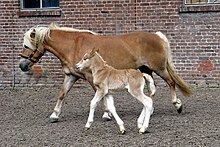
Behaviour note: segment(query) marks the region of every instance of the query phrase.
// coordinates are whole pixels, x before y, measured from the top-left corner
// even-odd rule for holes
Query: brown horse
[[[24,38],[24,44],[23,42],[24,49],[21,55],[22,59],[19,64],[22,71],[28,71],[34,63],[38,62],[39,58],[47,51],[52,53],[60,60],[65,76],[64,82],[59,95],[54,111],[50,117],[52,122],[57,121],[60,113],[64,97],[79,78],[87,79],[94,89],[93,80],[90,71],[83,71],[83,74],[76,71],[75,65],[82,57],[85,53],[91,50],[91,48],[100,48],[100,54],[107,63],[117,69],[129,69],[127,68],[139,69],[143,72],[152,75],[153,71],[168,83],[171,92],[172,102],[179,113],[182,111],[182,105],[181,100],[176,98],[175,84],[185,96],[189,96],[191,92],[190,88],[174,70],[174,65],[173,67],[171,52],[168,40],[161,32],[154,33],[140,32],[135,32],[123,35],[115,36],[100,36],[90,31],[73,29],[62,27],[58,27],[54,25],[50,25],[49,27],[40,27],[32,28],[25,33]],[[107,116],[106,112],[103,116]]]
[[[150,116],[153,112],[153,103],[152,99],[144,94],[144,90],[145,80],[147,80],[150,84],[149,88],[151,93],[150,96],[154,95],[156,90],[154,82],[151,76],[145,73],[141,73],[140,71],[133,69],[116,69],[113,67],[108,65],[103,59],[98,52],[94,48],[90,53],[86,53],[80,61],[76,64],[76,68],[80,71],[84,69],[89,69],[92,74],[94,86],[96,87],[96,92],[94,97],[90,103],[90,110],[88,119],[85,127],[89,129],[93,121],[94,115],[95,110],[98,102],[103,99],[105,95],[107,95],[110,89],[126,88],[131,95],[142,103],[144,107],[138,119],[138,123],[139,133],[144,134],[149,124]],[[120,131],[124,135],[125,131],[124,123],[118,115],[115,108],[113,99],[107,98],[107,106],[110,112],[114,117],[118,125],[119,125]]]

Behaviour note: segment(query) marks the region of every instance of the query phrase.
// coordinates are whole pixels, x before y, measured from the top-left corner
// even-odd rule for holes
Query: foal
[[[93,82],[97,90],[93,99],[91,99],[89,116],[85,127],[89,129],[93,121],[94,113],[96,107],[98,102],[107,94],[109,89],[127,88],[129,93],[134,97],[140,101],[144,106],[142,111],[138,119],[137,124],[138,122],[139,133],[144,134],[149,124],[150,115],[153,113],[153,102],[151,98],[145,95],[143,91],[144,89],[145,79],[150,83],[149,86],[151,92],[150,96],[154,95],[156,90],[153,79],[150,75],[142,73],[139,71],[134,69],[130,69],[118,70],[106,64],[100,54],[93,49],[90,53],[86,53],[80,61],[80,62],[76,64],[76,69],[80,71],[84,69],[88,69],[91,70],[93,78]],[[124,122],[120,118],[117,113],[115,108],[113,98],[109,96],[106,98],[107,102],[107,106],[109,110],[112,114],[117,122],[119,126],[121,134],[124,134],[125,132]]]

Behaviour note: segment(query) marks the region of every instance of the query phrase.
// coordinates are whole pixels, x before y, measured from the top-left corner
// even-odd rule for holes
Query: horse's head
[[[84,70],[82,69],[86,69],[90,68],[90,67],[92,63],[92,62],[98,54],[99,51],[98,50],[94,48],[94,49],[89,52],[91,53],[86,53],[83,57],[76,65],[76,69],[80,71]]]
[[[36,29],[38,28],[32,28],[26,32],[24,36],[23,47],[23,52],[20,54],[21,58],[19,65],[20,69],[23,71],[29,71],[34,64],[38,62],[41,57],[43,56],[45,51],[44,50],[42,43],[42,35],[40,35],[40,32]]]

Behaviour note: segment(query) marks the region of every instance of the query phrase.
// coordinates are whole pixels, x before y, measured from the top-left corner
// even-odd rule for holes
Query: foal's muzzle
[[[25,60],[20,61],[19,65],[20,69],[24,72],[29,71],[31,67],[31,61],[27,59],[23,59]]]
[[[81,71],[81,64],[79,63],[78,62],[75,66],[76,70]]]

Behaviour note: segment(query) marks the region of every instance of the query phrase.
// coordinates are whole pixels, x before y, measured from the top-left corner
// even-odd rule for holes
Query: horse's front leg
[[[53,123],[58,121],[59,116],[61,112],[61,109],[64,98],[69,91],[73,85],[78,79],[79,78],[73,75],[69,75],[65,74],[65,77],[64,82],[58,97],[57,100],[57,102],[53,112],[50,117],[50,122],[52,122]]]

